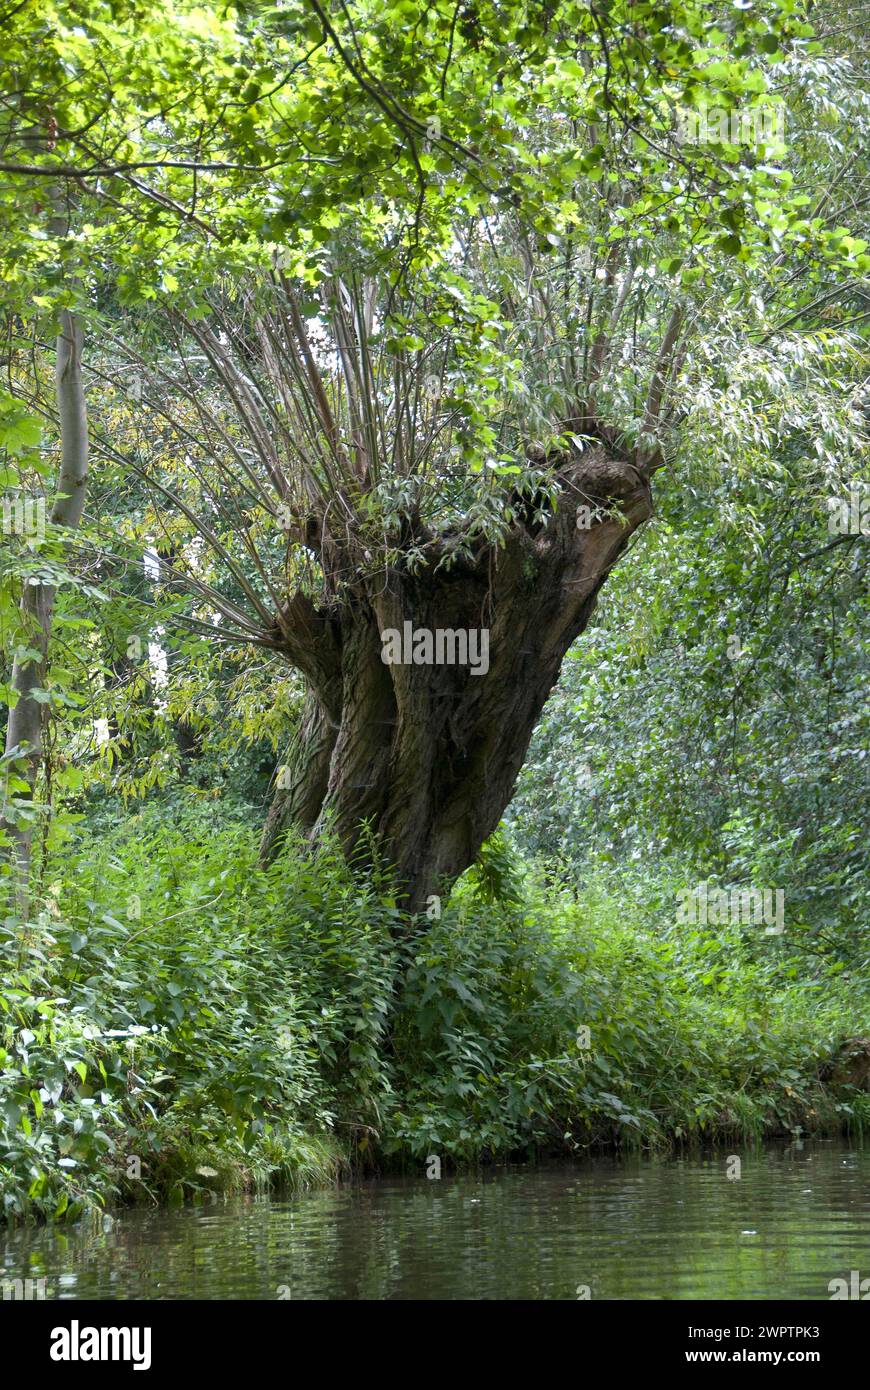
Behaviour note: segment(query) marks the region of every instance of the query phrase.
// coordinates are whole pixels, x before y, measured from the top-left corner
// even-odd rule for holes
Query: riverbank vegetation
[[[105,832],[97,856],[72,842],[53,862],[41,912],[26,929],[3,929],[1,1115],[6,1215],[65,1216],[112,1201],[201,1200],[210,1192],[314,1183],[393,1166],[421,1174],[434,1156],[444,1165],[582,1153],[600,1145],[651,1149],[844,1131],[860,1138],[870,1118],[864,1047],[850,1057],[846,1041],[868,1031],[867,959],[849,950],[818,950],[806,925],[777,938],[752,925],[693,927],[673,924],[677,869],[663,865],[657,875],[589,865],[579,876],[548,884],[501,840],[491,846],[436,919],[408,938],[396,937],[397,907],[387,882],[352,872],[338,850],[323,846],[313,858],[291,845],[268,870],[258,867],[253,832],[201,804],[169,816],[155,805]]]

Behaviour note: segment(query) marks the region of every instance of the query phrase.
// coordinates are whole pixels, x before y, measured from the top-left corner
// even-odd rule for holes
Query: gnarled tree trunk
[[[562,492],[545,525],[516,522],[502,548],[481,544],[473,560],[440,567],[450,541],[422,540],[430,563],[414,573],[394,569],[360,577],[343,603],[318,610],[297,598],[291,659],[307,677],[309,691],[296,746],[268,817],[261,850],[265,860],[274,856],[285,828],[295,821],[315,839],[329,823],[349,851],[358,844],[362,821],[376,831],[383,854],[395,866],[408,912],[420,911],[430,894],[444,892],[474,860],[509,802],[535,726],[569,646],[588,623],[601,586],[634,532],[652,514],[648,471],[601,443],[560,463],[555,473]],[[468,665],[384,664],[382,634],[409,621],[417,629],[489,630],[489,669],[476,675]],[[578,505],[594,510],[589,528],[577,525]]]

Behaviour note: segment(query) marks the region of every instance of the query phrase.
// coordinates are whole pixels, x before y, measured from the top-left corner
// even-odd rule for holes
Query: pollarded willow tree
[[[487,250],[477,227],[480,278],[500,277],[507,299],[500,305],[469,286],[468,275],[408,295],[387,284],[332,278],[307,305],[287,279],[217,306],[206,320],[181,322],[174,367],[154,373],[142,360],[143,404],[175,426],[172,392],[195,406],[198,429],[184,428],[185,468],[171,481],[143,470],[170,508],[188,519],[235,590],[202,584],[203,568],[176,539],[163,579],[201,592],[200,623],[213,608],[226,632],[273,652],[303,675],[308,695],[291,754],[281,768],[262,848],[267,857],[291,822],[316,836],[330,824],[352,848],[364,823],[373,831],[414,907],[472,863],[508,802],[532,732],[568,647],[584,628],[609,571],[651,509],[649,478],[663,458],[652,439],[675,331],[644,353],[646,446],[629,440],[598,418],[590,378],[577,375],[583,349],[560,312],[580,291],[579,270],[546,274],[511,255],[506,229],[488,223]],[[488,635],[488,662],[385,661],[384,634],[406,630]]]
[[[847,293],[868,259],[816,193],[817,167],[783,142],[783,98],[799,101],[818,49],[796,3],[717,8],[698,4],[341,4],[301,3],[216,28],[214,69],[185,104],[180,88],[192,75],[175,38],[169,70],[158,65],[161,108],[149,124],[126,83],[128,133],[115,145],[100,122],[98,76],[75,116],[51,128],[67,151],[16,176],[68,180],[94,254],[90,282],[113,287],[81,307],[91,326],[91,383],[134,381],[140,441],[132,450],[113,435],[110,410],[91,412],[91,452],[134,478],[152,500],[128,533],[158,551],[162,578],[192,629],[244,645],[299,673],[305,685],[304,713],[280,772],[262,846],[268,858],[291,823],[314,837],[333,826],[349,850],[372,834],[413,911],[470,865],[507,804],[542,706],[611,569],[652,510],[651,479],[668,454],[686,356],[714,338],[718,317],[744,306],[747,331],[766,335]],[[385,632],[488,632],[488,665],[383,661]],[[111,575],[117,543],[102,551],[103,575]]]

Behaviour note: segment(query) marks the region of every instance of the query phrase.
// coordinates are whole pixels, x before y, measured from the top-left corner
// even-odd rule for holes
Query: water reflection
[[[381,1180],[287,1199],[237,1199],[179,1211],[138,1210],[68,1230],[26,1230],[0,1234],[0,1278],[44,1278],[49,1299],[576,1299],[587,1288],[592,1299],[827,1299],[829,1281],[855,1270],[870,1278],[870,1151],[832,1143],[741,1153],[740,1179],[728,1178],[728,1155],[670,1160],[600,1158],[557,1168],[489,1169],[475,1176]]]

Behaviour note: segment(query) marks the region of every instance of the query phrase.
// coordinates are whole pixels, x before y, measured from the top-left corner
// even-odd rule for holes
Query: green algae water
[[[659,1159],[597,1157],[557,1167],[491,1168],[474,1175],[376,1179],[292,1197],[223,1198],[178,1210],[136,1209],[72,1228],[28,1228],[0,1234],[0,1279],[39,1279],[48,1299],[540,1300],[829,1299],[832,1279],[870,1278],[870,1149],[836,1141],[753,1151],[736,1148],[708,1157]]]

